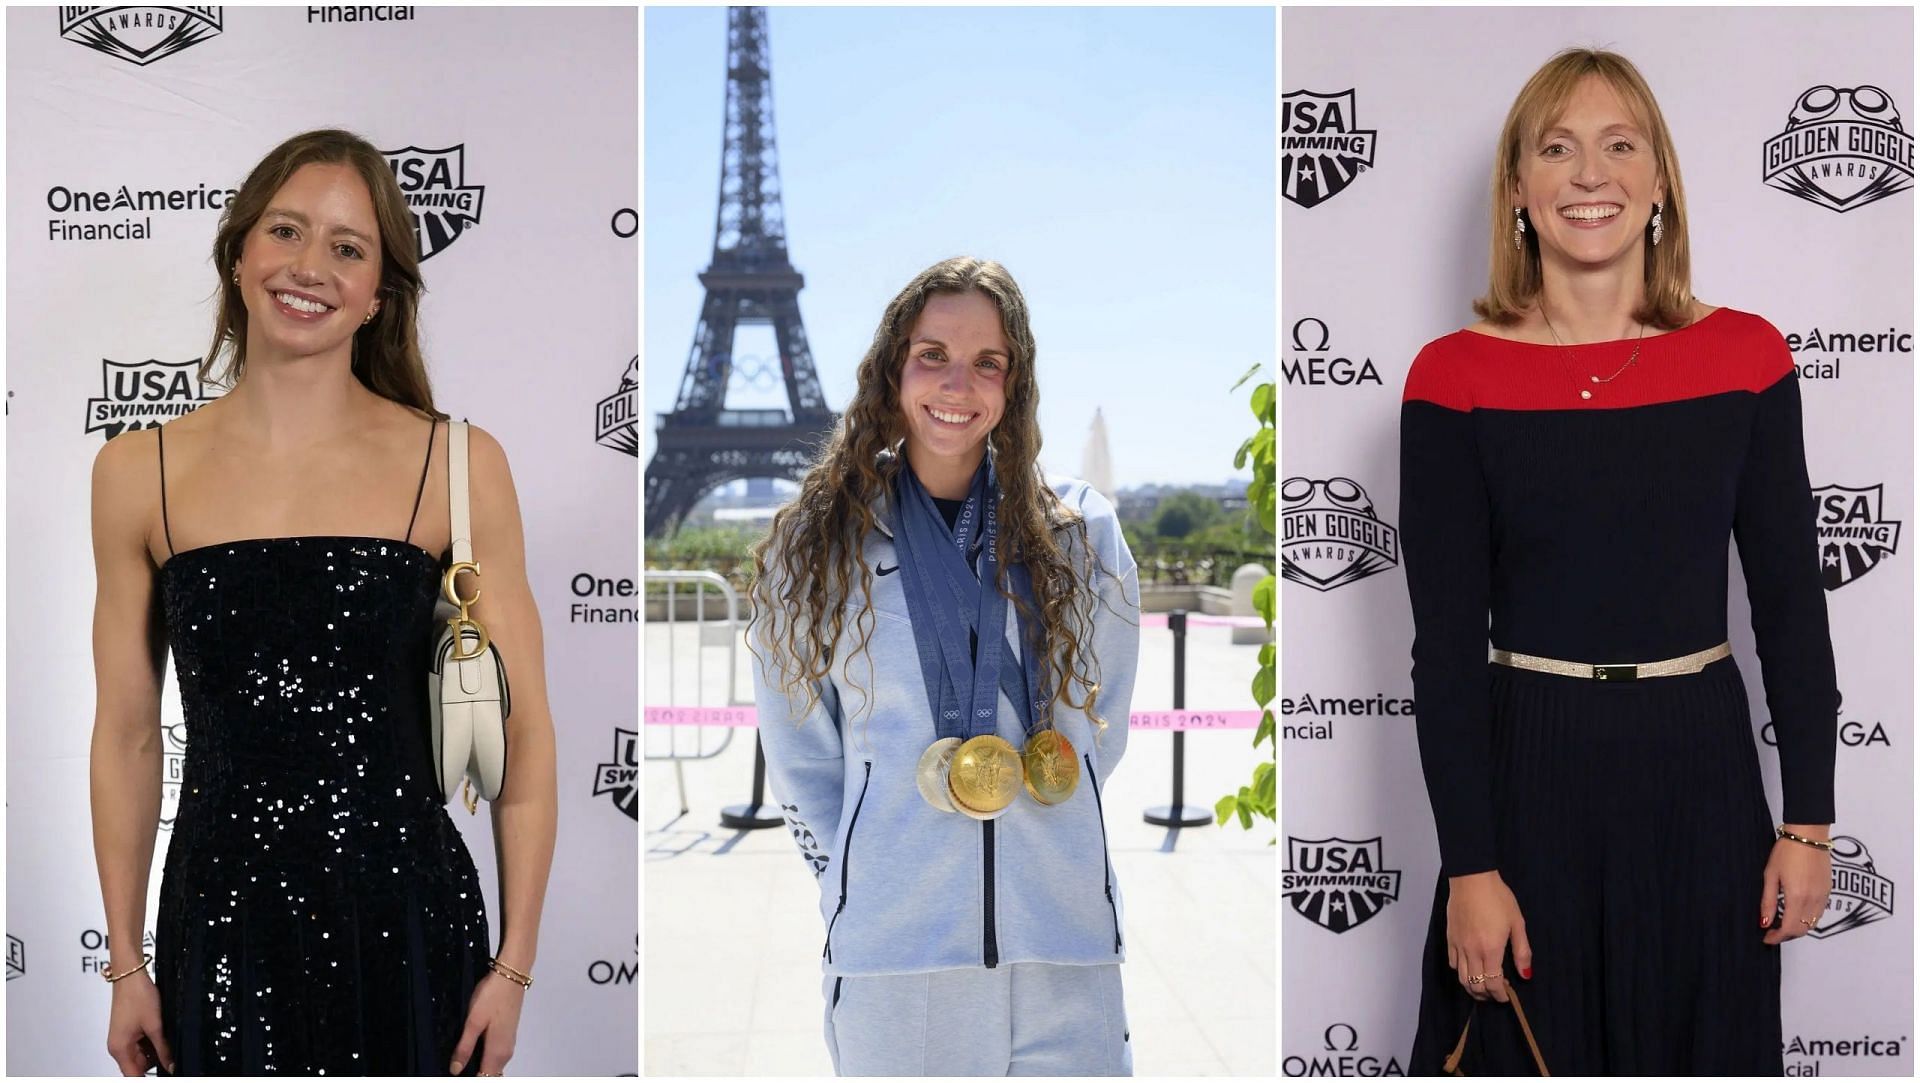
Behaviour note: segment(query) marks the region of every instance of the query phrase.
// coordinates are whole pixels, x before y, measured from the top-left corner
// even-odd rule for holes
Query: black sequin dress
[[[239,541],[178,552],[159,571],[166,626],[175,659],[188,734],[177,815],[165,859],[154,951],[164,1030],[180,1074],[445,1075],[463,1027],[472,990],[487,972],[489,929],[475,866],[439,795],[431,760],[426,680],[439,568],[437,559],[409,542],[361,537],[300,537]],[[477,1073],[481,1051],[477,1047],[464,1072]]]

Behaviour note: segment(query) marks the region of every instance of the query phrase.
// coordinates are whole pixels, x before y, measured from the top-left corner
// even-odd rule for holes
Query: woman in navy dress
[[[1546,64],[1522,90],[1500,135],[1491,290],[1475,307],[1484,322],[1429,343],[1411,365],[1402,406],[1402,541],[1416,630],[1412,654],[1419,747],[1443,859],[1425,951],[1411,1073],[1437,1074],[1454,1063],[1468,1075],[1533,1074],[1539,1069],[1515,1011],[1501,1007],[1515,990],[1551,1074],[1782,1074],[1779,947],[1818,923],[1827,900],[1837,693],[1803,447],[1796,370],[1780,332],[1758,315],[1700,304],[1690,293],[1686,210],[1677,158],[1659,107],[1634,67],[1614,54],[1572,49]],[[1726,637],[1728,535],[1738,543],[1769,709],[1779,742],[1783,817],[1769,814],[1744,685]]]

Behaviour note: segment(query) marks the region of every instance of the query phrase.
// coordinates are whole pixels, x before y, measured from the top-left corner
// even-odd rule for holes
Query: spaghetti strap
[[[416,520],[430,466],[433,447],[434,437],[437,431],[438,418],[431,419],[426,460],[423,463],[422,474],[416,494],[416,499],[405,536],[405,540],[410,543],[412,528]]]
[[[175,552],[170,533],[170,524],[167,511],[166,486],[164,460],[164,425],[155,427],[159,453],[160,493],[163,517],[163,529],[171,558]]]

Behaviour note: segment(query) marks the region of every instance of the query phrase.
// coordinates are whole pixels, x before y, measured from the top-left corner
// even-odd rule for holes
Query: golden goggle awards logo
[[[1766,184],[1822,207],[1843,213],[1912,188],[1914,173],[1914,142],[1889,94],[1876,86],[1864,85],[1848,88],[1820,84],[1803,92],[1790,109],[1785,130],[1767,140],[1763,148],[1763,179]]]
[[[600,400],[596,407],[595,439],[598,444],[637,457],[639,446],[637,427],[638,412],[637,353],[627,365],[613,394]]]
[[[1321,480],[1295,476],[1280,484],[1282,578],[1326,592],[1392,568],[1398,565],[1397,530],[1380,519],[1368,494],[1357,482],[1343,476]]]
[[[61,38],[143,67],[219,34],[222,29],[222,7],[151,6],[59,6]]]
[[[1839,835],[1832,838],[1830,891],[1826,911],[1807,935],[1814,938],[1823,938],[1845,932],[1892,916],[1895,902],[1895,884],[1877,871],[1872,856],[1860,840],[1853,836]]]

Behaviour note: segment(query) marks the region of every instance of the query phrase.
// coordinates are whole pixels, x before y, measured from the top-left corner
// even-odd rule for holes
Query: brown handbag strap
[[[1516,989],[1509,983],[1508,995],[1540,1075],[1544,1077],[1550,1076],[1542,1054],[1532,1032]],[[1447,1074],[1461,1076],[1465,1074],[1459,1068],[1472,1022],[1472,1008],[1470,1010],[1467,1022],[1455,1047],[1443,1064],[1443,1069]]]

